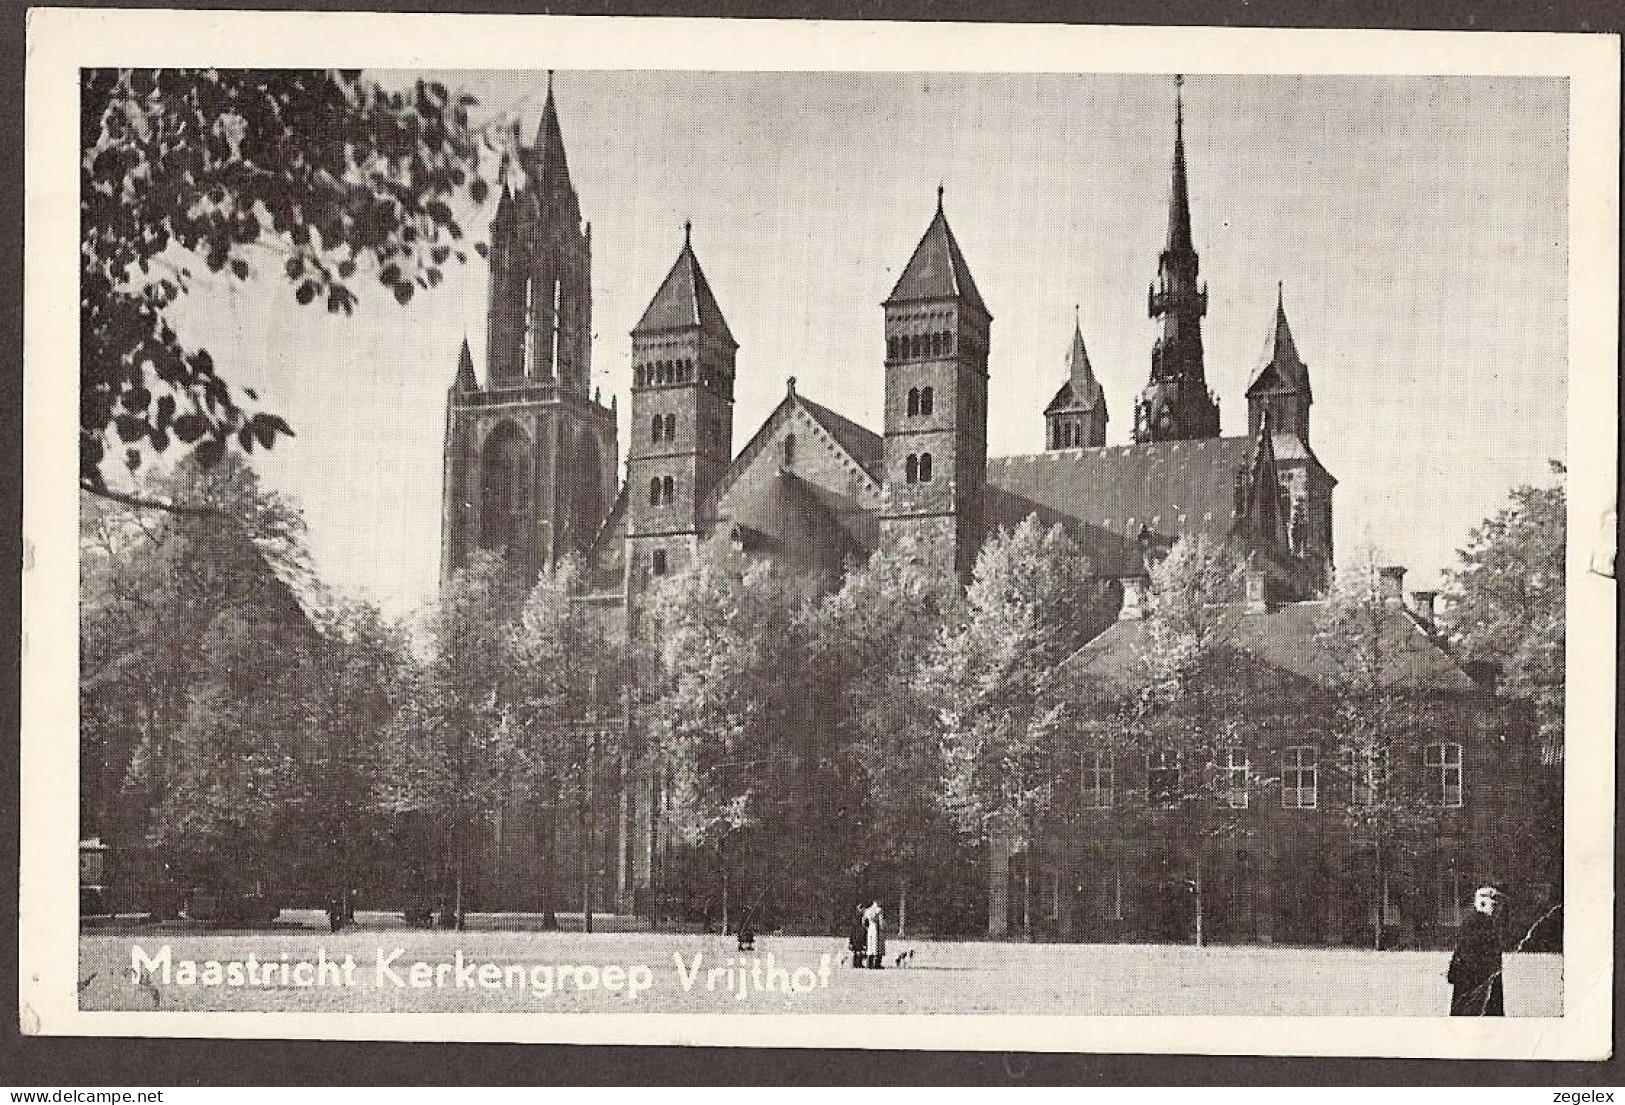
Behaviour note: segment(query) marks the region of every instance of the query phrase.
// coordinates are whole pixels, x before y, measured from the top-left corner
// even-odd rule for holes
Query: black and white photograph
[[[351,56],[309,26],[255,63],[237,51],[64,44],[69,19],[33,28],[69,58],[30,179],[29,306],[27,476],[56,517],[26,528],[23,936],[41,1031],[935,1047],[1105,1050],[1603,1057],[1610,1029],[1618,42],[1555,41],[1546,59],[1492,34],[1434,56],[1409,41],[1345,56],[1282,33],[1097,42],[1086,27],[1005,37],[879,24],[867,35],[653,20],[453,19],[444,51],[408,16]]]

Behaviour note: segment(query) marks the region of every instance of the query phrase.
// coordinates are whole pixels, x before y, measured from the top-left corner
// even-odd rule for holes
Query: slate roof
[[[690,241],[685,237],[684,248],[652,299],[632,333],[639,334],[693,328],[697,327],[737,346],[695,255]]]
[[[1319,636],[1328,605],[1325,601],[1305,601],[1263,611],[1234,606],[1225,611],[1228,624],[1220,646],[1242,652],[1274,668],[1326,687],[1342,682],[1343,675],[1333,651]],[[1384,636],[1391,643],[1383,678],[1386,684],[1407,691],[1473,692],[1477,687],[1458,664],[1418,626],[1411,616],[1396,605],[1384,625]],[[1139,662],[1149,642],[1150,627],[1144,620],[1119,620],[1083,647],[1064,665],[1071,673],[1093,677],[1126,688],[1134,686]]]
[[[1146,526],[1154,538],[1164,545],[1185,534],[1206,533],[1218,540],[1228,536],[1233,522],[1235,472],[1252,461],[1252,441],[1245,436],[1052,451],[1024,456],[989,458],[985,518],[988,529],[1019,524],[1027,515],[1036,512],[1045,524],[1062,523],[1084,547],[1096,572],[1108,576],[1138,575],[1143,570],[1137,540],[1140,526]]]
[[[939,190],[939,204],[935,215],[886,301],[886,305],[922,300],[958,298],[991,317],[971,275],[970,271],[942,209]]]

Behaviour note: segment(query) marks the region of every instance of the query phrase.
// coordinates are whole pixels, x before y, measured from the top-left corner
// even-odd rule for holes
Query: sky
[[[694,248],[740,347],[733,441],[741,448],[796,376],[797,390],[878,431],[883,390],[882,302],[929,222],[942,184],[947,216],[991,313],[989,454],[1035,453],[1043,447],[1042,409],[1062,382],[1075,316],[1111,409],[1108,445],[1130,441],[1133,398],[1147,380],[1156,328],[1145,307],[1166,225],[1174,115],[1172,76],[865,73],[559,72],[554,86],[572,177],[593,230],[593,382],[619,401],[623,463],[628,432],[630,331],[682,245],[684,220],[692,220]],[[1193,233],[1210,299],[1204,326],[1207,380],[1219,399],[1224,434],[1245,433],[1245,388],[1261,359],[1281,281],[1288,318],[1314,387],[1312,448],[1335,477],[1335,544],[1343,562],[1365,549],[1411,570],[1407,586],[1434,587],[1473,526],[1500,507],[1515,484],[1549,482],[1547,459],[1564,457],[1567,365],[1567,86],[1563,80],[1526,78],[1190,76],[1183,87]],[[486,269],[478,257],[402,309],[381,285],[361,284],[362,304],[349,320],[298,306],[269,253],[246,285],[204,275],[177,316],[182,338],[208,346],[223,373],[293,424],[297,437],[254,459],[265,480],[303,505],[317,568],[337,589],[404,614],[431,600],[437,585],[445,398],[465,335],[483,372]],[[519,119],[530,142],[545,98],[545,72],[434,73],[478,96],[488,120]],[[469,234],[482,239],[492,211],[465,210]],[[386,84],[419,74],[381,73]]]

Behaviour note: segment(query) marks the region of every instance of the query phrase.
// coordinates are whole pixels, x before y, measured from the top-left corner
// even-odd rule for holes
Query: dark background
[[[863,1085],[1489,1085],[1582,1087],[1625,1085],[1619,1056],[1604,1063],[1029,1054],[506,1045],[22,1038],[18,1032],[16,878],[0,879],[0,988],[0,1083],[10,1086],[334,1085],[641,1084],[666,1085],[793,1084]],[[1492,3],[1385,0],[1231,0],[1227,2],[1012,0],[699,0],[522,4],[492,0],[468,3],[243,0],[237,3],[176,0],[79,0],[82,7],[308,10],[440,11],[552,14],[916,20],[984,22],[1586,32],[1622,32],[1625,8],[1618,0]],[[22,248],[0,248],[0,353],[13,368],[0,375],[0,449],[6,477],[0,487],[4,563],[21,564]],[[0,241],[23,243],[25,3],[0,0]],[[14,629],[0,637],[0,731],[8,747],[0,762],[0,838],[7,872],[16,872],[18,848],[18,697],[20,641],[20,577],[7,572],[0,579],[0,611]],[[32,371],[67,371],[67,366],[33,365]],[[1620,1012],[1616,977],[1614,1046]],[[1616,948],[1622,914],[1616,902]]]

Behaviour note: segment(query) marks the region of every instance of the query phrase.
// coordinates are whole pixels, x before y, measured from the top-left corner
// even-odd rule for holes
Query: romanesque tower
[[[1066,358],[1067,379],[1045,410],[1046,432],[1046,449],[1051,451],[1078,447],[1097,448],[1104,446],[1109,417],[1104,391],[1094,374],[1085,345],[1079,321],[1075,319],[1074,335]]]
[[[566,553],[588,549],[613,498],[618,461],[615,414],[590,391],[591,287],[591,227],[582,222],[578,198],[570,180],[550,74],[547,97],[533,146],[525,147],[516,132],[490,233],[488,310],[484,386],[478,381],[466,339],[448,398],[442,532],[442,586],[477,547],[502,551],[530,578]]]
[[[732,456],[732,424],[737,343],[733,338],[695,254],[687,224],[682,250],[631,334],[633,365],[631,427],[627,477],[628,513],[627,581],[630,591],[642,590],[654,577],[680,572],[688,565],[699,536],[710,524],[708,498],[726,471]]]
[[[933,555],[962,581],[968,580],[982,539],[987,459],[986,432],[990,314],[977,289],[944,213],[940,187],[935,215],[884,305],[886,339],[882,540],[890,538],[906,528],[922,534]]]
[[[1176,129],[1166,242],[1159,258],[1158,284],[1148,291],[1148,315],[1161,320],[1162,331],[1153,348],[1151,377],[1135,405],[1134,439],[1139,442],[1218,437],[1220,423],[1218,405],[1206,385],[1201,325],[1207,306],[1207,288],[1198,285],[1199,261],[1193,242],[1183,139],[1182,99],[1178,92],[1183,80],[1176,76]]]

